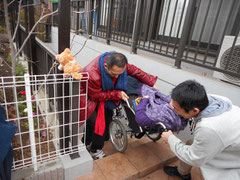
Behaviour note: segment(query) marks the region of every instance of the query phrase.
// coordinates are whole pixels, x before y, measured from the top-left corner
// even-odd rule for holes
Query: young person
[[[178,85],[172,90],[171,97],[172,99],[170,104],[177,113],[187,119],[193,118],[191,126],[194,133],[194,138],[191,145],[182,143],[171,131],[165,132],[162,135],[163,140],[169,144],[171,149],[180,160],[180,162],[177,167],[166,166],[163,168],[166,173],[171,176],[177,176],[183,179],[191,179],[190,171],[192,166],[200,167],[204,179],[214,180],[218,179],[225,180],[231,180],[240,179],[240,115],[240,108],[232,104],[228,98],[214,95],[207,95],[203,86],[195,81],[189,80]]]

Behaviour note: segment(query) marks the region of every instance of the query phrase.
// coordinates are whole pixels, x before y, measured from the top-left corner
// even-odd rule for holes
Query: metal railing
[[[88,13],[85,12],[85,0],[73,0],[71,3],[71,29],[72,29],[79,33],[87,33],[87,21]]]
[[[91,5],[84,9],[89,14],[88,19],[85,19],[87,24],[85,32],[94,36],[104,38],[108,44],[112,41],[118,42],[132,47],[131,52],[136,53],[137,49],[141,49],[169,57],[171,57],[176,67],[180,68],[182,62],[191,64],[223,73],[240,78],[240,60],[237,56],[234,61],[232,54],[239,54],[237,49],[240,24],[239,20],[240,16],[240,1],[236,0],[101,0],[87,0]],[[236,40],[228,43],[231,50],[228,57],[228,62],[223,66],[218,66],[219,62],[222,57],[219,57],[223,48],[223,41],[231,35]],[[76,19],[72,18],[72,24],[76,24]],[[91,9],[96,9],[92,12],[90,12]],[[89,15],[93,12],[93,16]],[[234,68],[231,66],[238,66]]]
[[[112,40],[131,47],[131,52],[136,53],[138,48],[144,50],[164,56],[170,57],[177,68],[181,68],[182,62],[190,64],[223,73],[228,77],[237,78],[240,82],[240,60],[238,54],[238,43],[240,27],[240,1],[236,0],[71,0],[71,28],[77,33],[84,33],[105,39],[108,45]],[[226,49],[226,42],[231,50],[222,57]],[[58,3],[52,3],[53,10],[57,9]],[[58,20],[58,16],[53,16],[53,23]],[[36,56],[29,58],[33,60],[39,58]],[[31,49],[26,45],[26,52]],[[20,39],[25,37],[18,36]],[[31,51],[35,51],[34,47]],[[33,56],[37,53],[32,53]]]
[[[86,114],[86,104],[80,107],[80,99],[84,98],[86,103],[87,97],[88,74],[85,74],[81,81],[70,78],[65,78],[65,75],[61,74],[51,74],[49,75],[32,75],[4,77],[0,77],[0,91],[1,99],[0,104],[4,109],[6,120],[16,125],[17,127],[17,132],[12,143],[14,155],[13,170],[26,167],[33,165],[36,171],[39,163],[55,159],[61,156],[71,154],[75,154],[85,149],[85,145],[81,143],[79,138],[85,134],[79,130],[80,126],[81,125],[85,126]],[[48,89],[52,89],[53,95],[48,95]],[[69,106],[66,108],[66,103]],[[80,117],[80,112],[83,113]]]

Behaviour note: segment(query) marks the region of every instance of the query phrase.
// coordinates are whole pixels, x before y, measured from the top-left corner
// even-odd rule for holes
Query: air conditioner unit
[[[236,73],[239,71],[240,65],[240,37],[238,37],[234,48],[232,52],[232,54],[228,62],[227,63],[228,59],[235,37],[236,36],[225,36],[221,47],[219,55],[217,60],[216,67],[219,68]],[[240,78],[236,77],[223,73],[215,71],[214,70],[213,77],[221,79],[221,80],[229,82],[233,84],[240,85]]]

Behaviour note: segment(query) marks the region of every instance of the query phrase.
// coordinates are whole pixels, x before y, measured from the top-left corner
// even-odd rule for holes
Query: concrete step
[[[94,161],[93,172],[87,175],[79,177],[76,180],[121,180],[133,180],[141,178],[146,176],[162,168],[164,164],[169,164],[173,162],[177,161],[177,159],[170,149],[169,146],[160,139],[159,141],[155,142],[152,141],[146,137],[141,138],[143,139],[129,138],[128,141],[128,146],[125,152],[121,153],[117,152],[113,147],[110,142],[106,142],[103,150],[107,156],[106,158],[100,159]]]

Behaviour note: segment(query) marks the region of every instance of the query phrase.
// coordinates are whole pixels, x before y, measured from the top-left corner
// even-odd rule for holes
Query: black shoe
[[[164,166],[163,168],[164,172],[170,176],[177,176],[181,178],[183,180],[191,180],[191,174],[190,173],[186,175],[181,175],[178,171],[176,166],[174,167],[168,166]]]

